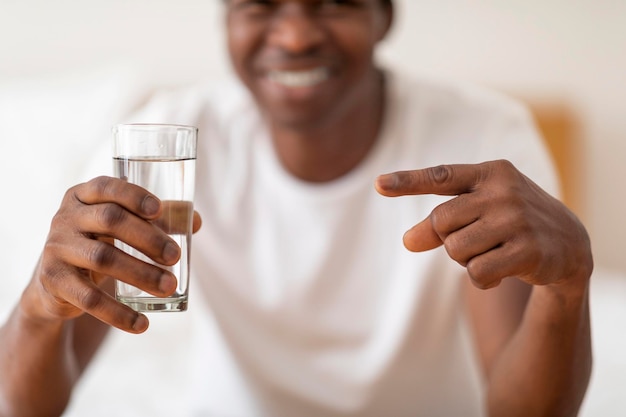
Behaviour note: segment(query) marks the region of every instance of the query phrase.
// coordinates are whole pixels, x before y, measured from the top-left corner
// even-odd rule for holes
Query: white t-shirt
[[[203,216],[203,228],[194,237],[192,247],[192,290],[190,304],[202,294],[208,308],[194,330],[193,416],[429,416],[483,416],[483,384],[465,317],[461,286],[464,271],[441,248],[425,253],[410,253],[402,246],[402,234],[449,197],[427,196],[388,198],[377,195],[372,182],[381,173],[453,163],[476,163],[505,157],[549,192],[556,193],[557,185],[550,161],[528,114],[521,106],[501,96],[478,88],[388,74],[387,113],[380,139],[365,160],[355,170],[330,183],[310,184],[292,177],[278,162],[267,130],[248,92],[236,83],[223,85],[215,89],[197,88],[160,96],[131,121],[191,124],[200,128],[195,209]]]

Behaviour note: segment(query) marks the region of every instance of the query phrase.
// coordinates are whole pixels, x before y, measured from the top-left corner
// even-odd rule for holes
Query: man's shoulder
[[[511,117],[526,117],[527,113],[526,106],[518,100],[494,88],[463,80],[445,78],[427,74],[409,74],[405,71],[396,71],[391,72],[392,85],[396,95],[402,96],[409,105],[419,106],[422,110],[440,114],[477,116],[493,117],[499,115],[507,115]]]

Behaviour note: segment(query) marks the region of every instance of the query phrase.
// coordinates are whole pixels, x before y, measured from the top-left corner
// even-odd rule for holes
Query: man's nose
[[[278,47],[288,53],[296,54],[309,52],[319,47],[325,39],[325,31],[322,23],[314,10],[310,10],[306,5],[295,3],[286,3],[274,17],[270,31],[268,41],[273,46]]]

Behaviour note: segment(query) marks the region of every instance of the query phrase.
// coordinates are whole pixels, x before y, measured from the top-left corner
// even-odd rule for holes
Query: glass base
[[[126,305],[139,312],[181,312],[187,310],[188,302],[187,296],[163,298],[153,297],[122,297],[118,296],[117,300]]]

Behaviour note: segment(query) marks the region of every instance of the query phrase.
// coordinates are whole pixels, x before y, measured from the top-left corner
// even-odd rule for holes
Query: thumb
[[[404,234],[403,239],[404,246],[410,251],[415,252],[424,252],[441,246],[443,242],[439,236],[434,230],[429,216],[425,219],[411,228]]]

